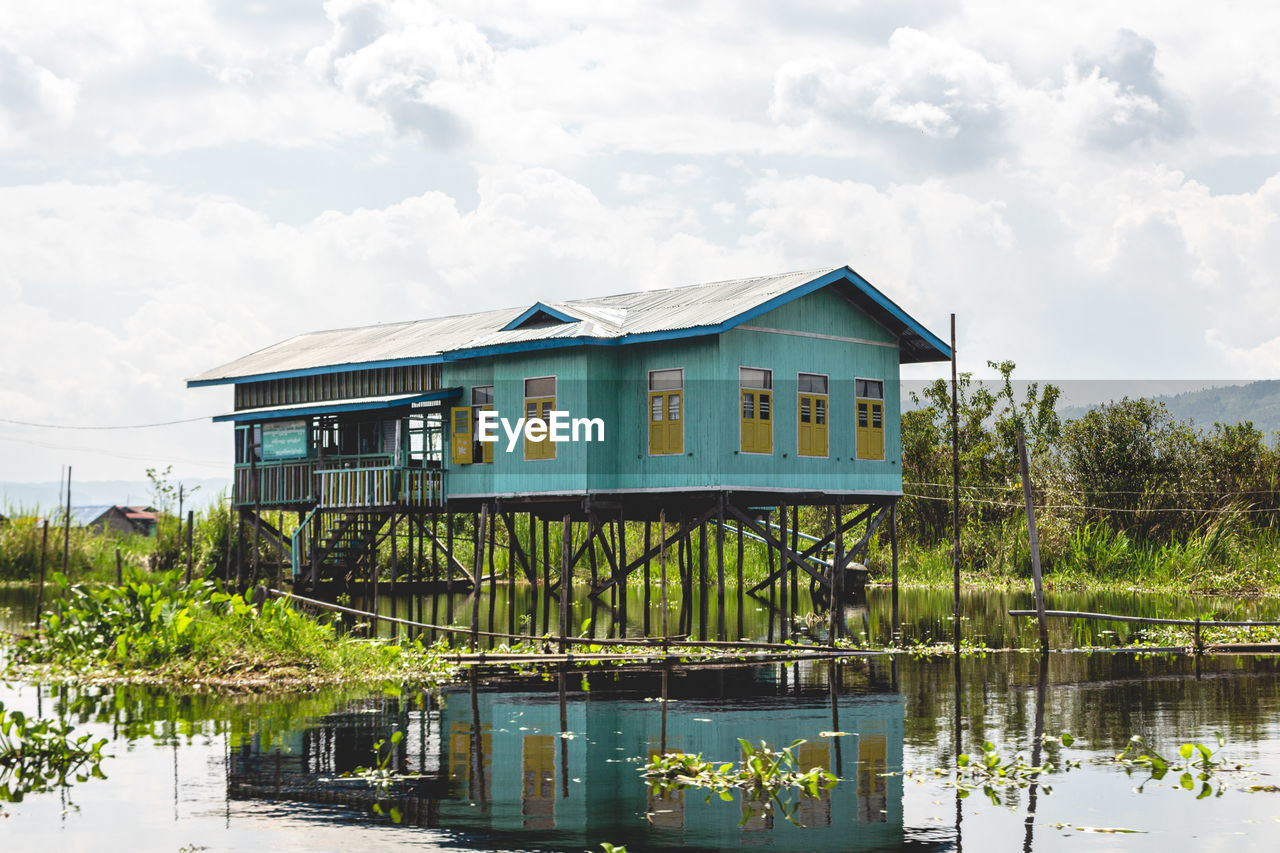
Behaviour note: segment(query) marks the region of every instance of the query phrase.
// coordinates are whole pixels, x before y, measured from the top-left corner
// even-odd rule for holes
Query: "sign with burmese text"
[[[300,420],[269,422],[262,424],[262,459],[273,460],[305,457],[307,453],[307,420]]]

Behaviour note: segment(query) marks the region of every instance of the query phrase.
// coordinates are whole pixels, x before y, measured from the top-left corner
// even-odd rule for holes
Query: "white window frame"
[[[651,395],[655,393],[661,393],[665,394],[676,390],[680,392],[681,418],[681,451],[677,453],[661,453],[657,454],[650,452],[646,454],[651,458],[671,457],[684,455],[684,440],[685,435],[684,426],[687,414],[687,399],[684,393],[684,368],[682,367],[663,368],[648,370],[646,376],[646,428],[645,437],[647,450],[649,446],[649,431],[652,427]],[[652,374],[656,372],[666,372],[678,369],[680,373],[680,385],[678,389],[664,389],[656,392],[652,387]],[[663,424],[670,422],[665,419],[668,413],[664,402],[663,414],[664,418]]]

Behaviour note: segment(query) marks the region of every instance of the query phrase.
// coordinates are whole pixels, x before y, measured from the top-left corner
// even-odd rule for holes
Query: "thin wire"
[[[190,423],[210,420],[214,415],[144,424],[106,426],[82,425],[48,424],[29,422],[5,418],[0,418],[0,423],[47,429],[86,430],[122,430],[151,428]]]
[[[1280,508],[1247,508],[1239,509],[1231,507],[1223,508],[1180,508],[1168,507],[1146,508],[1119,508],[1065,504],[1033,505],[1037,509],[1070,509],[1122,513],[1167,512],[1206,513],[1223,513],[1238,512],[1261,513],[1280,512]],[[980,503],[1020,510],[1025,505],[978,498],[966,498],[965,502]],[[951,502],[951,497],[921,495],[905,492],[903,496],[924,500]]]
[[[1181,494],[1192,494],[1215,495],[1221,497],[1249,494],[1280,494],[1280,488],[1260,490],[1247,490],[1224,492],[1205,490],[1174,490]],[[960,489],[975,491],[999,491],[1012,490],[1020,487],[1016,484],[1004,485],[961,485]],[[1150,493],[1145,491],[1127,490],[1103,490],[1087,489],[1092,494],[1111,494],[1144,495]],[[926,487],[951,488],[951,483],[904,482],[904,485],[916,487]],[[1060,487],[1036,487],[1040,491],[1070,494],[1072,490]]]
[[[0,435],[0,441],[9,441],[61,451],[87,453],[123,459],[143,461],[176,462],[181,462],[209,468],[227,468],[227,462],[204,459],[176,457],[162,455],[149,455],[133,454],[92,448],[68,446],[5,435]]]

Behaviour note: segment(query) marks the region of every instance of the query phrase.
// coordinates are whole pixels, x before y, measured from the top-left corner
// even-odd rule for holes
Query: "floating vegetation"
[[[1160,781],[1170,774],[1176,774],[1179,788],[1190,791],[1195,789],[1197,780],[1200,784],[1197,800],[1214,795],[1221,796],[1225,790],[1225,783],[1215,779],[1215,774],[1247,770],[1244,763],[1226,761],[1219,756],[1226,740],[1220,732],[1215,732],[1218,748],[1214,750],[1200,743],[1185,742],[1179,747],[1177,759],[1168,759],[1147,744],[1141,736],[1133,735],[1123,751],[1103,761],[1123,766],[1128,773],[1135,769],[1145,769],[1150,775],[1135,790],[1141,794],[1148,781]],[[1219,784],[1215,790],[1214,781]],[[1263,786],[1253,786],[1259,790]]]
[[[9,711],[0,702],[0,802],[21,802],[27,794],[43,792],[70,785],[71,781],[83,782],[92,777],[105,779],[100,769],[106,738],[95,741],[90,733],[73,738],[73,727],[63,721],[29,717],[19,711]]]
[[[655,796],[692,787],[707,790],[707,801],[716,793],[723,801],[732,801],[734,790],[740,791],[745,806],[742,824],[754,816],[753,804],[765,812],[771,812],[775,807],[788,820],[796,824],[795,813],[799,803],[787,799],[794,788],[804,797],[816,798],[837,784],[838,778],[819,766],[801,770],[793,751],[807,741],[798,738],[788,747],[776,751],[763,741],[757,747],[744,739],[738,739],[743,756],[739,764],[706,761],[700,754],[672,753],[652,757],[650,763],[639,770],[649,780],[650,790]]]
[[[1029,764],[1023,752],[1015,753],[1010,759],[1004,759],[995,745],[988,741],[983,743],[979,756],[962,753],[956,756],[955,767],[950,769],[938,767],[922,771],[907,769],[902,774],[909,778],[925,777],[946,778],[943,785],[956,788],[961,799],[980,789],[996,805],[1000,804],[999,792],[1009,788],[1024,788],[1037,781],[1041,775],[1056,772],[1060,767],[1065,770],[1079,767],[1080,761],[1064,760],[1059,766],[1047,761],[1038,765]],[[1066,747],[1074,743],[1074,736],[1065,732],[1057,736],[1043,736],[1042,741],[1047,744],[1057,742]],[[1052,789],[1046,785],[1040,785],[1040,791],[1048,795]]]
[[[394,790],[399,784],[425,778],[422,774],[400,772],[391,768],[391,761],[404,737],[404,732],[396,731],[387,739],[379,739],[371,745],[376,764],[372,767],[358,767],[354,770],[342,774],[342,778],[353,778],[363,781],[374,790],[376,796],[371,808],[374,814],[387,816],[394,824],[400,824],[402,819],[401,810],[391,801]]]

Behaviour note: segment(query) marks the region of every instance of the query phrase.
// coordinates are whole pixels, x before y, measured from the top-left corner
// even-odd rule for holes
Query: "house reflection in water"
[[[903,840],[902,777],[883,774],[902,768],[904,702],[892,688],[889,663],[852,662],[832,669],[826,662],[719,669],[609,673],[574,670],[558,676],[451,688],[407,700],[382,698],[356,703],[276,738],[245,737],[232,752],[228,781],[230,797],[348,806],[368,815],[379,793],[364,781],[340,775],[374,763],[374,742],[405,732],[387,766],[416,776],[399,780],[381,795],[384,813],[394,807],[402,824],[445,828],[457,833],[454,840],[490,847],[503,836],[518,844],[585,849],[605,840],[642,847],[683,845],[728,848],[743,846],[842,850],[894,846]],[[652,793],[637,772],[642,763],[665,750],[698,753],[717,761],[736,761],[743,754],[737,738],[778,747],[804,738],[796,753],[801,768],[822,767],[842,778],[833,790],[800,800],[793,819],[740,802],[726,802],[695,790]],[[848,733],[842,737],[821,737],[834,729]],[[833,670],[838,689],[829,689]]]

